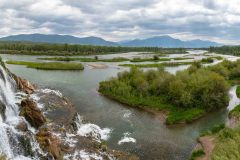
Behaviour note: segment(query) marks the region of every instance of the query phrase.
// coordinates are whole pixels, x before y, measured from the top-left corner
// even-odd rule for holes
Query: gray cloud
[[[240,41],[240,11],[238,8],[240,5],[240,0],[150,0],[63,0],[41,0],[37,1],[33,0],[0,0],[0,9],[1,21],[0,36],[4,36],[13,34],[28,33],[63,34],[71,34],[77,36],[100,36],[108,40],[122,40],[127,39],[142,38],[167,34],[185,40],[199,38],[209,40],[214,40],[218,42],[229,44],[238,44]]]

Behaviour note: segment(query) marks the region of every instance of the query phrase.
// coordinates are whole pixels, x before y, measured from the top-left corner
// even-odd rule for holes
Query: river
[[[93,69],[85,63],[85,71],[48,71],[26,68],[25,66],[7,65],[10,71],[35,83],[45,88],[49,88],[58,90],[68,97],[75,105],[81,116],[88,122],[94,123],[103,128],[107,128],[111,129],[110,137],[106,142],[110,148],[114,149],[127,151],[138,155],[141,159],[176,160],[184,160],[188,159],[200,133],[209,129],[215,125],[225,122],[227,115],[227,109],[223,109],[220,111],[210,113],[204,117],[188,125],[178,125],[169,127],[164,124],[156,117],[143,111],[120,104],[101,95],[97,91],[99,82],[106,80],[113,76],[116,76],[118,72],[126,70],[126,68],[118,67],[116,63],[106,63],[109,67],[105,69]],[[37,56],[6,55],[2,53],[1,57],[5,60],[15,60],[36,61]],[[133,56],[139,53],[124,53],[126,54],[105,55],[104,58],[120,57]],[[167,70],[173,73],[187,67],[179,66],[181,67],[168,68]],[[193,50],[191,54],[195,53]]]

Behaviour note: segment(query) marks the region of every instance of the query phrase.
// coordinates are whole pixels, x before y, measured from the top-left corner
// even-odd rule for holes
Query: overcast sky
[[[60,34],[68,34],[80,37],[89,36],[96,36],[104,38],[107,40],[118,41],[129,39],[141,38],[145,38],[153,36],[166,35],[166,34],[183,40],[198,39],[211,40],[226,44],[240,44],[240,0],[0,0],[0,37],[10,35],[27,33]]]

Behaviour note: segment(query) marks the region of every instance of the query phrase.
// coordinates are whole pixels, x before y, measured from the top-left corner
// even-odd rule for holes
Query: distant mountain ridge
[[[110,46],[117,45],[116,43],[104,40],[104,39],[96,37],[87,37],[79,38],[74,36],[68,35],[54,35],[36,34],[22,34],[18,35],[14,35],[1,38],[0,39],[2,41],[23,41],[36,42],[55,43],[65,43],[74,44],[93,45],[103,45]]]
[[[89,45],[110,46],[118,46],[139,47],[155,47],[176,48],[181,48],[179,47],[188,48],[198,48],[214,46],[221,46],[221,44],[215,42],[209,41],[205,41],[198,39],[199,40],[184,41],[170,37],[171,36],[158,36],[145,39],[138,39],[121,42],[115,42],[107,41],[101,38],[97,37],[85,37],[81,38],[69,35],[60,35],[54,34],[56,35],[34,34],[22,34],[18,35],[14,35],[1,38],[0,37],[0,41],[24,41],[35,42],[56,43],[63,43],[76,44]]]
[[[171,36],[159,36],[157,37],[153,37],[145,39],[140,40],[140,39],[133,40],[131,41],[123,42],[122,45],[127,46],[144,47],[142,46],[155,47],[160,47],[173,48],[177,48],[181,47],[186,48],[197,48],[214,46],[218,46],[222,45],[215,42],[199,40],[184,41],[170,37]]]

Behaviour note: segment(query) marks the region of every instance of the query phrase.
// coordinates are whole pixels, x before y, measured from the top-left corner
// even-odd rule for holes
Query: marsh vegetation
[[[84,68],[84,66],[82,64],[78,63],[69,63],[53,62],[45,62],[41,63],[37,62],[19,61],[8,61],[5,63],[9,64],[20,65],[24,65],[28,67],[28,68],[32,68],[46,70],[83,70]]]

